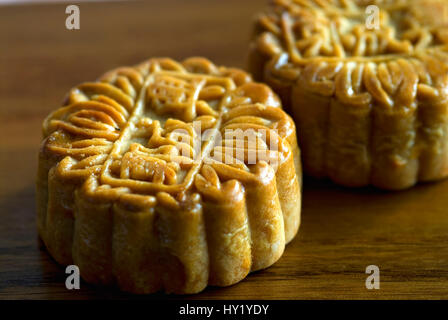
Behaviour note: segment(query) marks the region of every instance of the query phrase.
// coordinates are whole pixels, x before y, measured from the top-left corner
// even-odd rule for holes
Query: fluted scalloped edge
[[[63,108],[56,110],[43,123],[44,140],[40,149],[37,183],[37,204],[39,233],[47,248],[56,261],[64,265],[75,264],[80,268],[82,278],[90,283],[118,286],[121,290],[141,294],[161,291],[183,294],[200,292],[208,285],[227,286],[241,281],[252,271],[268,267],[280,258],[287,243],[294,239],[300,224],[301,192],[301,168],[294,123],[281,109],[281,104],[275,94],[265,85],[253,83],[249,75],[240,70],[216,66],[204,58],[189,58],[181,64],[169,59],[153,59],[134,68],[120,68],[106,74],[97,82],[83,84],[70,91]],[[120,141],[143,130],[157,130],[145,121],[130,125],[138,111],[139,92],[145,91],[145,78],[156,70],[169,70],[182,73],[208,74],[229,79],[235,86],[231,100],[236,103],[222,118],[223,127],[261,126],[257,123],[269,123],[270,128],[278,130],[278,137],[272,133],[270,139],[278,139],[282,159],[276,171],[264,161],[245,169],[229,166],[217,161],[201,165],[189,183],[187,193],[166,185],[162,191],[152,192],[153,185],[143,183],[111,185],[104,182],[117,183],[111,169],[117,160],[132,161],[132,157],[120,157]],[[142,148],[131,144],[129,151],[137,157]],[[209,97],[219,93],[214,87],[203,95]],[[213,113],[203,102],[200,112]],[[131,174],[138,174],[138,164],[131,165]],[[203,115],[203,125],[215,123]],[[166,174],[177,168],[165,167]],[[95,119],[95,123],[84,120]],[[172,125],[182,125],[174,121]]]
[[[281,96],[284,108],[293,115],[297,125],[298,142],[301,148],[304,173],[315,178],[329,178],[336,183],[350,187],[360,187],[370,185],[383,189],[394,190],[406,189],[420,182],[439,180],[448,177],[448,58],[446,42],[442,45],[416,44],[401,52],[395,51],[405,46],[393,46],[385,52],[368,56],[345,56],[343,51],[337,50],[327,56],[323,56],[317,51],[307,52],[299,49],[304,39],[290,39],[294,15],[302,15],[313,21],[308,15],[320,11],[315,8],[300,8],[288,0],[277,0],[270,11],[259,16],[256,22],[255,31],[249,54],[249,69],[257,80],[265,82]],[[396,5],[419,8],[416,3],[397,2]],[[378,34],[379,37],[389,37],[386,44],[398,40],[387,34]],[[278,24],[272,23],[275,19],[279,20]],[[299,47],[292,47],[295,42]]]

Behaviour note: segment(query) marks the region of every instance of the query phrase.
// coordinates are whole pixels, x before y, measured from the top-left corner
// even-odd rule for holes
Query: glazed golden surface
[[[107,73],[96,82],[81,84],[70,91],[63,106],[48,116],[43,125],[44,138],[39,156],[37,187],[39,233],[53,257],[61,264],[77,264],[85,281],[95,283],[116,284],[123,290],[135,293],[149,293],[161,290],[178,293],[196,293],[210,285],[227,286],[242,280],[249,272],[268,267],[281,257],[286,243],[294,238],[300,225],[301,185],[301,170],[294,123],[288,115],[282,111],[279,99],[266,85],[254,83],[248,74],[240,70],[216,66],[204,58],[190,58],[181,63],[165,58],[149,60],[135,67],[123,67]],[[234,139],[230,145],[215,137],[229,129],[252,130],[257,143],[254,151],[264,151],[269,159],[259,157],[254,165],[248,162],[249,146]],[[199,151],[193,146],[198,134],[198,123],[202,133],[208,129],[211,135],[200,142]],[[231,163],[223,160],[229,145],[233,156]],[[263,136],[254,133],[260,128],[268,133]]]
[[[292,113],[296,122],[305,174],[320,178],[328,177],[337,183],[348,186],[357,187],[371,184],[384,189],[402,189],[412,186],[420,181],[430,181],[445,178],[448,173],[448,2],[440,0],[383,0],[278,0],[273,2],[271,9],[258,17],[249,57],[249,67],[256,79],[265,81],[281,96],[285,109]],[[379,29],[368,28],[366,24],[366,7],[373,4],[380,8]]]

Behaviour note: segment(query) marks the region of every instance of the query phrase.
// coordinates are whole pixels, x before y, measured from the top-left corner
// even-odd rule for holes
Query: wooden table
[[[181,58],[193,55],[205,55],[220,64],[244,67],[252,16],[265,5],[263,0],[190,1],[170,0],[145,2],[81,3],[81,30],[71,32],[65,28],[65,4],[5,6],[0,8],[0,283],[0,299],[53,299],[126,298],[135,297],[117,291],[93,287],[83,283],[79,291],[66,291],[64,269],[56,264],[46,252],[38,238],[35,225],[34,184],[42,121],[49,112],[57,107],[68,90],[77,83],[94,79],[107,70],[122,65],[132,65],[152,56],[169,56]],[[325,182],[305,181],[302,226],[298,236],[288,247],[282,258],[271,268],[251,275],[239,284],[225,288],[208,288],[203,293],[185,298],[262,299],[316,299],[339,298],[349,299],[430,298],[448,298],[448,182],[421,185],[404,192],[388,193],[370,189],[354,190],[344,189]],[[374,264],[380,268],[381,286],[379,290],[366,290],[366,266]],[[156,293],[143,298],[180,298]]]

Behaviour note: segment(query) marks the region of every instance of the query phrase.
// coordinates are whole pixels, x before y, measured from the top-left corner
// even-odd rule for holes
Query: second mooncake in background
[[[420,181],[431,181],[445,178],[448,174],[448,57],[447,53],[448,35],[448,2],[440,0],[387,1],[345,0],[274,0],[271,9],[258,17],[249,58],[249,68],[257,80],[263,80],[279,94],[286,110],[292,113],[296,122],[305,174],[320,178],[328,177],[338,184],[354,187],[373,185],[380,188],[397,190],[410,187]]]
[[[40,150],[37,189],[39,233],[51,255],[61,264],[76,264],[86,282],[119,286],[123,290],[135,293],[149,293],[161,290],[178,293],[196,293],[211,285],[227,286],[242,280],[249,272],[268,267],[281,257],[285,246],[297,233],[300,222],[301,194],[300,189],[301,169],[294,122],[281,108],[280,100],[266,85],[254,83],[248,74],[240,70],[216,66],[204,58],[190,58],[181,63],[166,58],[150,60],[135,67],[125,67],[109,72],[97,81],[82,84],[71,90],[64,105],[49,115],[43,125],[44,139]]]

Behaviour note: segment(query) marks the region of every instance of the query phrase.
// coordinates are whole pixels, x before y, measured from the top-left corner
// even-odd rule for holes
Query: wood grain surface
[[[265,5],[265,0],[180,1],[166,1],[81,3],[81,29],[76,31],[65,30],[65,4],[0,6],[0,299],[70,299],[127,298],[248,299],[371,299],[448,298],[448,181],[422,185],[399,193],[387,193],[372,189],[345,189],[326,182],[305,181],[302,225],[298,236],[287,248],[282,258],[271,268],[252,274],[238,284],[225,288],[208,288],[200,294],[183,297],[160,294],[144,296],[133,296],[111,289],[94,287],[82,282],[80,290],[66,291],[64,268],[56,264],[46,252],[37,235],[35,220],[35,197],[34,184],[42,121],[49,112],[58,107],[67,91],[78,82],[95,79],[105,71],[121,65],[132,65],[154,56],[170,56],[178,59],[194,55],[203,55],[220,64],[244,67],[253,15]],[[367,290],[365,286],[365,268],[373,264],[380,268],[381,286],[379,290]]]

